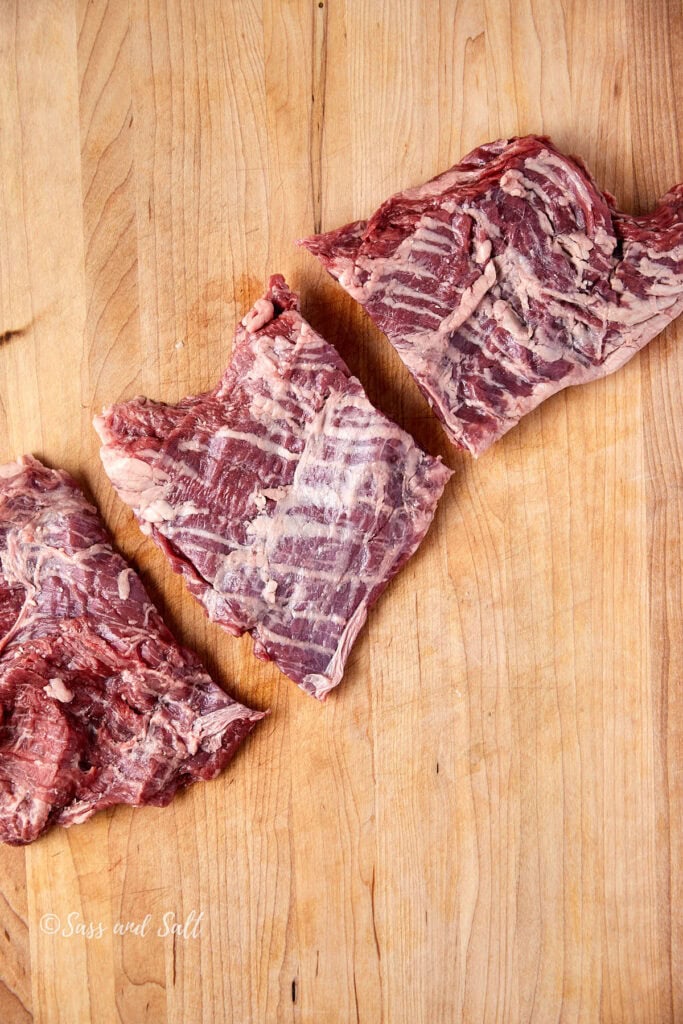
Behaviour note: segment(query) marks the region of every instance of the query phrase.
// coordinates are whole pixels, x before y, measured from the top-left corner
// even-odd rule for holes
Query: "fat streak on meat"
[[[29,456],[0,468],[0,840],[13,845],[28,844],[54,824],[68,826],[84,821],[97,811],[118,804],[167,804],[180,787],[218,775],[263,714],[233,701],[206,673],[195,655],[175,643],[135,572],[113,548],[99,515],[67,473],[50,470]]]
[[[683,184],[672,189],[649,215],[633,216],[617,211],[613,198],[601,192],[580,160],[562,155],[547,138],[529,136],[494,142],[474,150],[457,165],[423,185],[392,196],[369,219],[300,241],[359,303],[392,342],[442,422],[452,442],[478,456],[536,406],[558,390],[614,372],[666,326],[683,310]]]
[[[278,274],[237,328],[231,364],[214,390],[170,406],[140,398],[113,406],[94,422],[103,442],[101,453],[105,469],[122,499],[132,507],[143,529],[156,540],[211,617],[234,635],[251,632],[256,656],[272,661],[307,692],[321,699],[340,682],[348,654],[372,604],[423,539],[451,470],[421,451],[411,437],[374,408],[334,348],[310,327],[299,313],[298,300]]]

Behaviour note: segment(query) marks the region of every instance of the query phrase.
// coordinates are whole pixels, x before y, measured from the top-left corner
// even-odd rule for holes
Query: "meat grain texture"
[[[494,142],[474,150],[457,165],[423,185],[392,196],[370,218],[301,241],[360,304],[391,341],[432,406],[454,444],[478,456],[544,399],[566,386],[582,383],[617,370],[683,311],[683,184],[673,188],[650,214],[636,217],[617,211],[613,197],[600,191],[581,161],[561,154],[546,137],[529,136]]]
[[[113,548],[99,515],[67,473],[50,470],[29,456],[0,469],[0,840],[15,845],[30,843],[54,824],[69,826],[84,821],[97,811],[118,804],[167,804],[180,787],[218,775],[263,714],[233,701],[207,674],[194,654],[175,643],[135,572]]]
[[[236,330],[231,364],[214,390],[168,405],[140,398],[113,406],[94,422],[103,442],[101,453],[104,467],[121,498],[132,507],[144,531],[156,539],[210,617],[233,634],[252,633],[256,656],[273,662],[303,689],[321,700],[340,682],[349,653],[372,604],[422,541],[451,470],[419,449],[411,437],[375,409],[334,348],[310,327],[299,312],[297,297],[278,274]]]

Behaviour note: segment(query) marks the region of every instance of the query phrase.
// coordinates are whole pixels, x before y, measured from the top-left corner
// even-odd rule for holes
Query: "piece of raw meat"
[[[531,136],[494,142],[474,150],[461,163],[423,185],[392,196],[370,218],[301,241],[365,310],[391,341],[442,422],[452,442],[478,456],[539,403],[562,388],[603,376],[619,368],[683,310],[683,184],[672,189],[652,213],[637,217],[617,211],[612,196],[601,193],[581,161],[558,152],[549,139]]]
[[[235,635],[251,632],[256,656],[272,661],[307,692],[321,699],[340,682],[348,654],[371,606],[393,576],[417,548],[427,530],[451,470],[418,448],[411,437],[374,408],[335,350],[300,316],[297,298],[278,274],[237,328],[231,364],[215,389],[172,406],[140,398],[113,406],[94,422],[103,442],[101,454],[106,471],[122,499],[133,508],[143,530],[157,541],[212,619]]]
[[[181,786],[217,776],[262,715],[232,700],[204,671],[197,657],[174,641],[135,572],[113,548],[99,515],[67,473],[50,470],[29,456],[0,468],[0,841],[15,845],[30,843],[54,824],[68,826],[85,821],[98,810],[118,804],[167,804]]]

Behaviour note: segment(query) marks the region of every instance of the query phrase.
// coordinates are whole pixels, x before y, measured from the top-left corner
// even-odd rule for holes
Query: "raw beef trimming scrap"
[[[532,136],[494,142],[474,150],[459,164],[425,184],[390,197],[370,218],[302,241],[390,339],[440,419],[453,443],[478,455],[551,394],[616,370],[683,311],[683,184],[672,189],[649,215],[633,216],[617,211],[613,197],[602,193],[580,160],[562,155],[547,138]]]
[[[15,845],[29,843],[54,824],[68,826],[85,821],[98,810],[118,804],[167,804],[180,787],[218,775],[263,714],[235,702],[205,673],[197,657],[174,641],[135,572],[113,548],[99,515],[67,473],[50,470],[29,456],[0,468],[0,840]]]
[[[375,409],[334,348],[310,327],[299,313],[298,300],[278,274],[237,328],[230,366],[215,389],[171,406],[141,398],[113,406],[94,422],[102,440],[103,466],[122,499],[133,508],[143,530],[155,539],[212,619],[234,634],[252,633],[255,655],[273,662],[306,691],[321,699],[340,682],[348,654],[372,604],[418,546],[427,530],[451,470],[419,449],[411,437]]]

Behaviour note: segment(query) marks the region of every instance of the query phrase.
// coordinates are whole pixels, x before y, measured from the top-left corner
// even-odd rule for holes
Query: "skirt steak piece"
[[[637,217],[617,211],[613,198],[601,192],[580,160],[560,154],[548,138],[530,136],[494,142],[474,150],[457,165],[427,183],[389,198],[370,218],[302,241],[390,339],[442,422],[452,442],[478,456],[543,400],[565,387],[605,375],[619,368],[683,311],[683,183],[671,190],[652,213]]]
[[[68,826],[84,821],[99,810],[118,804],[167,804],[181,786],[217,776],[262,715],[235,702],[207,675],[196,656],[175,642],[134,571],[113,548],[99,515],[67,473],[50,470],[29,456],[0,468],[0,841],[15,845],[30,843],[54,824]]]
[[[140,398],[113,406],[94,422],[101,438],[103,465],[121,498],[133,508],[143,530],[157,541],[212,619],[235,635],[250,632],[257,657],[272,661],[304,690],[321,699],[340,682],[348,654],[371,606],[423,539],[451,470],[418,448],[411,437],[375,409],[336,351],[300,316],[297,298],[278,274],[237,328],[231,364],[214,390],[170,406]]]

